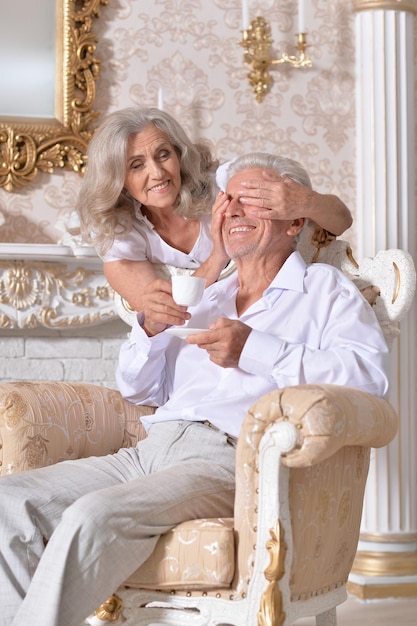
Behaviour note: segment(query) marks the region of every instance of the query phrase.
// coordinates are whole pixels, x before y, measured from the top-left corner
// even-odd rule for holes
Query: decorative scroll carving
[[[54,168],[65,168],[81,173],[85,170],[87,146],[93,132],[89,127],[98,114],[91,109],[95,99],[95,85],[100,69],[100,61],[95,55],[97,39],[93,32],[93,18],[98,18],[100,11],[100,5],[107,5],[109,0],[59,0],[57,4],[57,64],[56,101],[57,119],[34,123],[31,119],[9,118],[0,118],[0,186],[10,192],[27,184],[35,178],[39,171],[52,174]]]
[[[0,261],[0,329],[6,329],[43,327],[57,329],[71,327],[93,325],[117,318],[113,292],[106,282],[103,273],[79,267],[79,260],[73,259],[71,266],[64,263],[55,262],[12,260]]]
[[[120,614],[120,610],[122,606],[122,601],[117,595],[113,594],[95,611],[95,616],[104,621],[108,621],[112,622],[117,620]]]
[[[315,254],[313,257],[311,262],[316,262],[319,257],[321,249],[330,245],[337,237],[326,230],[318,226],[316,226],[312,235],[311,240],[311,244],[317,249]]]
[[[260,609],[258,613],[258,626],[282,626],[285,620],[285,614],[282,609],[283,605],[281,592],[277,583],[283,576],[285,572],[285,558],[287,546],[284,540],[284,532],[280,521],[277,520],[274,527],[269,530],[271,538],[266,545],[270,555],[270,563],[265,572],[265,577],[269,582],[265,592],[263,594],[261,600]]]

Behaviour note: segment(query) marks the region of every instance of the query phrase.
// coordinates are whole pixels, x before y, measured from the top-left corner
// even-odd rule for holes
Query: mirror
[[[42,27],[37,32],[37,37],[33,38],[46,73],[39,76],[42,86],[37,83],[36,87],[45,103],[45,110],[34,109],[35,115],[25,113],[24,117],[19,116],[20,107],[14,107],[13,103],[23,91],[21,83],[30,81],[22,73],[21,65],[14,75],[1,72],[2,80],[6,75],[6,85],[0,85],[1,90],[12,89],[17,76],[20,84],[17,93],[1,99],[0,110],[0,186],[11,193],[32,181],[39,172],[53,173],[54,168],[64,168],[82,173],[86,165],[86,151],[93,132],[90,127],[97,115],[92,109],[95,98],[95,84],[100,71],[100,61],[95,56],[97,37],[93,31],[95,20],[99,17],[101,5],[107,5],[108,0],[43,0],[38,4],[28,0],[29,5],[40,10],[36,17],[42,21]],[[38,69],[34,70],[32,65],[33,57],[27,48],[27,40],[21,27],[12,32],[14,49],[18,33],[22,39],[22,49],[27,57],[27,71],[38,78]],[[12,28],[16,18],[12,11],[2,10],[2,29]],[[55,85],[52,102],[48,110],[48,82]],[[12,57],[10,53],[0,52],[10,68]],[[31,103],[35,103],[35,96],[22,96],[30,99],[24,105],[24,112]],[[25,13],[21,20],[34,30]],[[47,50],[52,58],[46,62],[45,58]],[[17,115],[10,115],[11,106]],[[55,111],[54,116],[50,116],[51,107]],[[11,23],[5,26],[5,21],[9,18]],[[20,61],[17,53],[13,60]],[[54,23],[51,17],[55,14]]]
[[[22,2],[7,2],[1,11],[0,30],[0,74],[1,78],[0,101],[0,116],[31,117],[51,118],[54,114],[55,72],[55,0],[39,0],[24,4],[25,20],[21,20]]]

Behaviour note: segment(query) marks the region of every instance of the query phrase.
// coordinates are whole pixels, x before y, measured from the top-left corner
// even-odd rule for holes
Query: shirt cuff
[[[164,348],[169,342],[172,337],[164,332],[159,333],[151,337],[147,335],[147,334],[143,328],[144,318],[144,312],[138,312],[135,317],[129,337],[131,342],[139,346],[145,353],[149,354],[152,346],[156,346],[158,348]]]
[[[239,360],[239,367],[249,373],[261,376],[264,378],[272,378],[272,374],[273,370],[276,366],[284,347],[284,342],[279,338],[264,332],[252,329],[246,341]]]

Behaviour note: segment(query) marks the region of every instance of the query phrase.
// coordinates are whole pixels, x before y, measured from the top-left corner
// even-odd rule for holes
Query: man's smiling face
[[[258,218],[250,212],[258,207],[240,203],[240,196],[243,189],[241,182],[249,179],[262,178],[262,169],[253,169],[243,170],[234,175],[228,182],[226,192],[230,199],[230,204],[226,210],[222,230],[223,238],[226,250],[229,256],[234,259],[250,255],[263,255],[267,249],[273,246],[276,250],[281,248],[281,244],[287,246],[292,244],[292,239],[287,232],[290,221],[274,220]]]

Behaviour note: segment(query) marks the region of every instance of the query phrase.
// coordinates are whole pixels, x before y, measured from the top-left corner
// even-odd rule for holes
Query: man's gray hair
[[[308,173],[300,163],[292,159],[267,153],[256,152],[246,154],[237,158],[230,163],[225,173],[226,182],[233,176],[240,171],[248,169],[254,169],[271,170],[277,173],[279,176],[289,178],[311,189],[312,185]]]

